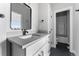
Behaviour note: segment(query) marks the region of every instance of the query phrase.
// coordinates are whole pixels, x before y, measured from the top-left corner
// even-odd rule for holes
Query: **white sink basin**
[[[18,38],[24,39],[31,38],[33,36],[31,35],[27,35],[25,36],[21,36]]]

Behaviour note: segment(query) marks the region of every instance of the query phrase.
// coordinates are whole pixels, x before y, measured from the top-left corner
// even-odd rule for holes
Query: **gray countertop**
[[[32,44],[37,41],[41,38],[49,34],[46,33],[36,33],[36,34],[40,34],[35,36],[35,35],[34,33],[32,37],[25,39],[18,38],[21,36],[12,37],[9,37],[8,40],[9,41],[18,45],[22,47],[23,48],[24,48]]]

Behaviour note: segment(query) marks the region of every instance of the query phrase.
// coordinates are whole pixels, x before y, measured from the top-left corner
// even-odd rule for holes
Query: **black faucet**
[[[25,30],[27,29],[22,29],[22,31],[23,35],[27,35],[25,34],[29,32]]]

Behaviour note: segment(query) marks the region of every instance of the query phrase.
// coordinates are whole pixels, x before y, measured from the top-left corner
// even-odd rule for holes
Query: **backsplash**
[[[22,35],[22,31],[11,31],[13,32],[8,32],[6,33],[6,37],[11,37],[15,36]]]

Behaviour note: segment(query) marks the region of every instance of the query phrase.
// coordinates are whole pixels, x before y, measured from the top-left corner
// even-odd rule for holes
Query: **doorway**
[[[59,43],[57,42],[62,43],[70,45],[69,44],[70,39],[69,41],[70,28],[70,23],[69,25],[70,21],[70,14],[69,16],[70,12],[69,14],[70,11],[68,10],[66,11],[64,11],[56,13],[56,44]]]
[[[64,43],[69,45],[69,51],[72,52],[72,43],[73,45],[72,40],[73,40],[72,37],[72,30],[73,32],[72,23],[72,14],[73,16],[72,12],[73,14],[72,9],[73,11],[72,7],[70,7],[66,8],[57,10],[54,11],[54,47],[56,48],[57,43]]]

